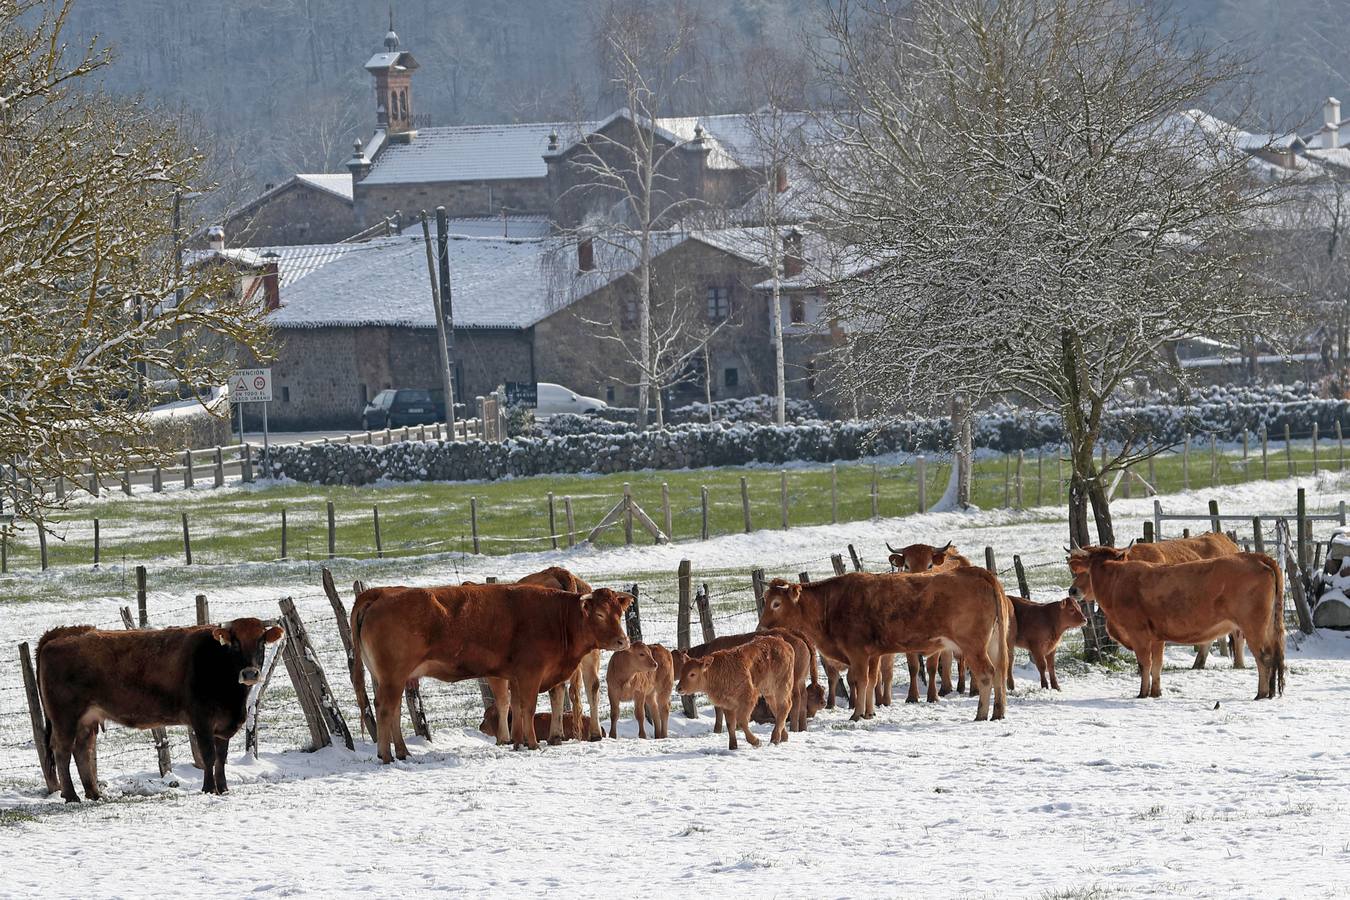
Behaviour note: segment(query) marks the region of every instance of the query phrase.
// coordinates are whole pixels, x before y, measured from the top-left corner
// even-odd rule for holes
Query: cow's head
[[[598,648],[614,651],[624,650],[630,646],[623,620],[623,614],[634,599],[631,594],[616,591],[606,588],[601,588],[579,596],[583,621],[593,637]]]
[[[820,709],[824,708],[826,701],[825,690],[820,684],[812,684],[807,687],[806,692],[806,714],[808,718],[814,717]]]
[[[632,642],[627,651],[633,673],[648,673],[656,671],[658,665],[652,650],[650,646],[642,642]]]
[[[211,636],[226,650],[231,664],[238,666],[238,684],[255,685],[260,679],[267,645],[275,642],[283,636],[284,632],[280,626],[267,624],[256,618],[242,618],[211,629]]]
[[[1095,595],[1092,590],[1091,569],[1093,561],[1110,560],[1122,560],[1125,556],[1125,551],[1110,547],[1097,546],[1067,549],[1069,567],[1073,580],[1067,592],[1071,599],[1083,598],[1095,602]]]
[[[891,565],[899,572],[918,573],[926,572],[941,567],[951,555],[957,553],[949,540],[946,545],[940,547],[922,544],[913,544],[899,549],[891,547],[887,542],[887,548],[890,553],[888,558]]]
[[[802,616],[801,603],[802,585],[779,578],[775,578],[767,585],[764,596],[764,603],[758,626],[761,631],[779,627],[800,630]]]
[[[1088,621],[1078,601],[1071,596],[1058,602],[1058,629],[1061,634],[1069,629],[1083,626]]]
[[[708,657],[701,659],[694,659],[684,658],[679,669],[679,676],[676,688],[677,692],[683,695],[692,694],[705,689],[710,661]]]

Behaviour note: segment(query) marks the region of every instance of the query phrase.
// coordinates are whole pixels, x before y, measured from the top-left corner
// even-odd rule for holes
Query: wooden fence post
[[[204,594],[196,594],[195,599],[196,623],[198,626],[210,624],[210,617],[208,597]]]
[[[185,488],[190,488],[194,485],[193,464],[192,453],[190,449],[184,451],[183,477]]]
[[[1061,505],[1064,500],[1063,491],[1064,493],[1064,482],[1062,470],[1063,466],[1063,460],[1060,454],[1056,451],[1056,502]]]
[[[841,554],[835,552],[830,558],[834,573],[836,576],[846,574],[846,568]]]
[[[631,484],[626,481],[623,485],[624,523],[624,527],[625,545],[631,545],[633,541],[633,507],[631,491]]]
[[[214,452],[213,467],[214,483],[214,487],[219,488],[224,485],[224,473],[223,450],[220,446],[216,446]]]
[[[692,586],[691,575],[691,562],[683,559],[679,564],[677,572],[678,592],[677,623],[677,648],[686,651],[691,647],[690,636],[690,611]],[[685,716],[691,719],[697,718],[697,707],[693,695],[682,695],[682,705]]]
[[[786,531],[789,527],[789,510],[788,495],[787,474],[786,470],[780,470],[780,496],[781,518],[781,529]]]
[[[564,514],[567,532],[567,546],[569,549],[575,546],[575,532],[574,517],[570,495],[564,497]]]
[[[473,554],[478,555],[480,551],[477,518],[477,501],[476,497],[470,497],[470,519]]]
[[[245,442],[240,449],[241,467],[241,480],[245,483],[254,483],[254,478],[253,465],[251,445]],[[350,443],[350,435],[348,435],[348,443]]]
[[[8,543],[9,531],[8,527],[0,527],[0,574],[8,574]]]
[[[372,509],[373,517],[373,527],[376,552],[377,559],[383,559],[382,539],[379,515],[378,510],[378,505],[373,505]]]
[[[135,569],[135,577],[139,628],[148,628],[147,587],[147,574],[145,566],[139,564]]]
[[[1185,436],[1182,453],[1182,470],[1183,490],[1189,490],[1190,485],[1189,472],[1189,461],[1191,436],[1188,432]]]
[[[1259,553],[1265,553],[1265,547],[1264,536],[1262,530],[1262,521],[1260,516],[1254,516],[1252,519],[1253,533],[1253,549]]]
[[[124,469],[121,484],[123,492],[126,496],[132,496],[132,471],[129,467]]]
[[[556,525],[556,509],[554,495],[550,490],[547,494],[547,504],[548,528],[552,549],[556,551],[559,547],[558,535]]]
[[[1004,493],[1003,508],[1010,508],[1012,504],[1011,489],[1012,480],[1011,467],[1011,456],[1005,453],[1004,458],[1005,462],[1004,481]]]
[[[838,465],[832,462],[831,467],[831,524],[838,524]]]
[[[673,521],[669,493],[669,487],[667,482],[662,482],[662,504],[663,522],[666,535],[668,539],[673,541]]]
[[[754,596],[757,616],[762,616],[764,605],[765,581],[765,571],[761,568],[755,568],[751,570],[751,576],[752,588]]]
[[[1260,432],[1262,457],[1262,480],[1269,480],[1268,440],[1268,432],[1267,427],[1263,425]]]
[[[333,734],[339,735],[349,750],[354,748],[352,736],[331,691],[327,680],[307,635],[305,628],[292,599],[288,597],[278,601],[288,639],[283,650],[285,664],[309,726],[315,749],[331,744]]]
[[[1163,541],[1162,516],[1161,502],[1155,497],[1153,504],[1153,521],[1155,540]]]
[[[1293,477],[1296,473],[1296,467],[1292,451],[1292,446],[1290,430],[1290,426],[1287,422],[1284,426],[1284,439],[1286,454],[1288,476]]]
[[[701,540],[706,541],[709,537],[709,494],[707,485],[701,486]]]
[[[100,520],[96,516],[93,520],[93,564],[96,568],[100,566],[101,549]]]
[[[1211,499],[1208,503],[1209,515],[1210,517],[1211,531],[1217,534],[1222,532],[1221,520],[1217,500]]]
[[[633,600],[625,612],[625,626],[630,642],[643,642],[643,637],[640,618],[639,599],[639,585],[635,583],[630,586],[630,590]]]
[[[163,491],[163,470],[162,466],[156,465],[153,470],[152,477],[152,492],[159,493]]]
[[[1319,461],[1319,425],[1315,420],[1312,425],[1311,441],[1312,447],[1312,475],[1318,475],[1320,470]]]
[[[186,565],[192,565],[192,557],[188,515],[186,511],[181,514],[182,526],[183,545]]]
[[[333,500],[326,501],[327,524],[327,541],[328,559],[335,559],[335,510]]]
[[[281,536],[280,559],[285,560],[288,558],[288,549],[287,544],[288,534],[286,509],[283,507],[281,511]]]
[[[1297,552],[1296,558],[1301,569],[1306,571],[1309,566],[1310,547],[1309,549],[1311,527],[1307,515],[1306,492],[1305,488],[1298,488],[1297,493],[1297,517],[1296,530]]]
[[[704,643],[711,642],[715,637],[714,627],[711,615],[710,602],[707,583],[704,583],[695,598],[695,604],[698,614]]]
[[[1218,485],[1219,477],[1219,471],[1217,447],[1217,437],[1215,433],[1210,433],[1210,487],[1213,488]]]
[[[926,461],[924,455],[917,455],[915,462],[916,487],[917,491],[917,511],[921,514],[925,513],[927,509],[926,484]]]
[[[48,795],[61,790],[54,760],[46,738],[45,720],[31,658],[29,644],[25,642],[18,645],[22,677],[28,706],[34,746],[36,750]]]
[[[1013,561],[1020,596],[1030,599],[1031,595],[1023,563],[1019,555],[1014,554]]]
[[[349,614],[338,593],[329,569],[325,566],[321,568],[323,589],[334,611],[338,632],[347,658],[349,677],[354,667],[355,658],[351,636]],[[367,709],[363,711],[362,725],[366,733],[373,738],[376,736],[376,724],[372,711]]]
[[[798,574],[799,583],[804,584],[809,584],[811,579],[808,571],[803,571]]]
[[[747,480],[745,476],[740,476],[740,486],[744,528],[744,532],[748,534],[752,531],[751,515]]]
[[[863,571],[863,567],[862,562],[852,543],[847,545],[854,571]]]
[[[152,738],[156,752],[159,772],[161,777],[167,776],[171,770],[171,761],[169,749],[169,742],[166,729],[162,727],[150,728]],[[144,600],[143,581],[143,567],[138,566],[137,571],[139,618],[139,629],[149,628]],[[129,630],[134,630],[129,611],[124,607],[122,611],[123,625]]]
[[[100,495],[100,478],[97,471],[91,469],[89,484],[89,492],[92,496],[97,497]]]
[[[995,562],[995,555],[992,546],[985,546],[985,568],[991,573],[997,575],[997,570]]]

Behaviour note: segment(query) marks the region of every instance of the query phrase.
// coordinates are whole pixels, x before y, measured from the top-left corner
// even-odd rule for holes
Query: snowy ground
[[[1235,671],[1216,658],[1207,672],[1191,672],[1186,649],[1170,650],[1162,700],[1138,701],[1132,672],[1089,669],[1061,656],[1062,695],[1032,687],[1035,671],[1023,663],[1004,723],[974,723],[970,699],[883,709],[874,721],[854,726],[843,711],[825,711],[786,745],[729,753],[707,718],[687,722],[675,708],[671,740],[638,742],[630,718],[617,740],[517,753],[498,749],[472,728],[473,687],[426,685],[435,742],[412,741],[413,759],[387,768],[374,763],[371,743],[305,754],[303,725],[281,674],[266,713],[260,760],[245,758],[237,739],[226,798],[202,797],[199,773],[180,761],[169,785],[156,777],[148,735],[112,727],[101,741],[100,768],[111,801],[74,807],[43,797],[12,650],[0,660],[0,895],[288,894],[559,891],[565,894],[658,895],[679,884],[710,895],[877,896],[1335,895],[1350,892],[1350,756],[1343,726],[1350,708],[1350,639],[1327,632],[1290,649],[1288,695],[1278,701],[1254,703],[1255,670]],[[952,539],[973,557],[994,545],[1002,567],[1020,552],[1040,600],[1062,597],[1062,522],[1053,510],[933,515],[726,537],[704,543],[410,564],[405,581],[425,582],[492,573],[506,578],[560,560],[597,583],[641,582],[647,638],[674,642],[673,571],[682,557],[711,577],[719,634],[752,625],[745,570],[757,563],[773,574],[826,573],[828,555],[851,541],[871,563],[881,562],[883,540]],[[303,569],[267,568],[264,582],[212,593],[213,615],[274,614],[276,597],[295,595],[335,689],[355,722],[330,612]],[[6,604],[0,639],[10,647],[62,622],[115,623],[115,602],[73,592],[69,601]],[[1289,512],[1294,484],[1251,484],[1218,494],[1226,510]],[[167,591],[150,596],[158,621],[188,621],[192,594]],[[1303,479],[1314,507],[1329,508],[1347,494],[1343,478]],[[1152,503],[1136,500],[1117,503],[1120,533],[1135,536]],[[1209,492],[1165,499],[1168,509],[1203,511]],[[173,730],[175,760],[188,759],[182,729]]]

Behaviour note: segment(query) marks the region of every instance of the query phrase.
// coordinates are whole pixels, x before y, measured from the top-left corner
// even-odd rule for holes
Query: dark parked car
[[[370,430],[443,422],[445,418],[444,390],[420,389],[386,389],[376,395],[362,412],[362,428]]]

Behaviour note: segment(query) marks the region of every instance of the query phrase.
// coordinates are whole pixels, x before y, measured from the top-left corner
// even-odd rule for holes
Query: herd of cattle
[[[365,669],[373,681],[377,750],[383,763],[408,756],[400,725],[404,688],[427,676],[446,681],[485,678],[495,700],[480,728],[499,742],[536,748],[542,732],[550,743],[603,737],[598,707],[602,651],[612,651],[606,675],[611,737],[616,737],[620,707],[630,701],[640,736],[666,737],[672,692],[707,695],[735,750],[738,730],[757,747],[750,722],[772,723],[774,744],[801,730],[822,705],[834,707],[841,673],[845,673],[853,720],[871,718],[877,704],[890,705],[894,655],[905,654],[911,677],[907,702],[917,702],[920,667],[926,667],[930,703],[952,690],[951,668],[958,664],[955,690],[979,696],[975,720],[1004,718],[1015,646],[1028,650],[1043,686],[1059,690],[1054,654],[1064,632],[1087,623],[1078,597],[1098,603],[1112,637],[1137,655],[1141,682],[1139,697],[1159,697],[1164,643],[1195,644],[1201,654],[1214,639],[1232,635],[1235,667],[1244,666],[1243,640],[1256,658],[1259,700],[1284,693],[1285,665],[1281,571],[1268,556],[1244,552],[1221,534],[1129,546],[1070,550],[1068,561],[1073,580],[1067,599],[1045,605],[1007,595],[996,577],[947,546],[888,547],[893,574],[850,573],[811,583],[770,582],[756,631],[673,652],[658,644],[630,643],[623,620],[632,595],[590,586],[563,568],[550,568],[510,584],[372,588],[359,594],[351,611],[352,681],[364,722],[369,708]],[[224,765],[230,740],[244,721],[249,686],[258,683],[267,645],[282,638],[282,629],[251,617],[223,625],[112,632],[81,626],[55,628],[42,636],[37,653],[37,680],[47,719],[46,736],[66,801],[79,802],[68,767],[73,756],[87,798],[99,797],[94,743],[105,719],[136,728],[188,725],[201,747],[204,792],[226,792]],[[551,712],[535,714],[539,693],[549,692]],[[817,656],[823,664],[827,688],[817,680]],[[591,713],[583,715],[583,690]]]

